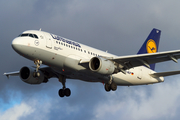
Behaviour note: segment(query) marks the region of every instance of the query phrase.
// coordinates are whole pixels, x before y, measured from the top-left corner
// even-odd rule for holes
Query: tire
[[[106,91],[109,92],[111,89],[110,85],[106,83],[105,86],[104,86]]]
[[[110,86],[112,90],[112,91],[116,91],[117,89],[117,84],[113,82],[112,83]]]
[[[67,98],[68,97],[71,95],[71,90],[68,88],[67,87],[64,91],[64,96],[65,94]]]
[[[36,78],[36,72],[33,72],[33,77]]]
[[[39,77],[40,77],[40,72],[36,72],[36,76]]]
[[[64,95],[64,90],[62,89],[60,89],[59,92],[58,92],[60,97],[64,97],[65,93]]]
[[[40,73],[38,72],[34,72],[33,75],[34,78],[39,77],[40,77]]]

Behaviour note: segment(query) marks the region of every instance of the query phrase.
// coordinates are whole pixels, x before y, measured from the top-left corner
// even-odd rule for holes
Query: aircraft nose
[[[15,38],[12,42],[12,44],[11,45],[13,49],[17,52],[19,52],[21,49],[21,41],[17,38]]]
[[[17,39],[15,39],[13,40],[11,45],[14,50],[15,50],[18,42],[17,43]]]

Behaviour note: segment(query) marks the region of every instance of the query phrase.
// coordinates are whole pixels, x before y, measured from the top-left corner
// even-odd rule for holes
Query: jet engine
[[[20,71],[20,76],[21,80],[29,84],[41,84],[44,80],[45,77],[44,76],[43,71],[42,73],[39,69],[38,71],[39,73],[37,77],[34,77],[34,73],[36,72],[36,69],[32,67],[30,67],[24,66],[26,67],[22,67]]]
[[[94,57],[90,60],[89,65],[90,70],[98,73],[103,74],[109,75],[115,72],[116,68],[116,67],[113,62],[104,58],[100,57]]]

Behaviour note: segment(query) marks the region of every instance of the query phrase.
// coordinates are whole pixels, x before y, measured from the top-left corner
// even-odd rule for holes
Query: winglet
[[[154,28],[149,35],[144,43],[140,49],[137,54],[153,53],[154,53],[158,52],[159,40],[160,40],[161,30],[156,29]],[[151,64],[150,67],[153,71],[155,68],[155,64]]]

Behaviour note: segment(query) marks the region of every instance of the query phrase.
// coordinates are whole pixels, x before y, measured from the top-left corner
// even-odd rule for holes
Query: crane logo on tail
[[[157,51],[157,47],[155,41],[152,39],[148,40],[148,41],[146,45],[147,54],[148,53],[156,53]]]

